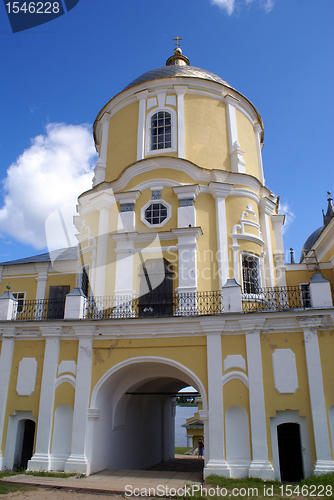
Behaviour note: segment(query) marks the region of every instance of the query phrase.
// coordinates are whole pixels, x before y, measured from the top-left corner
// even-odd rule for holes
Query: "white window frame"
[[[146,117],[146,132],[145,151],[145,155],[158,155],[162,153],[171,152],[177,152],[177,115],[174,109],[167,107],[156,107],[149,112]],[[171,116],[171,148],[158,149],[152,150],[151,147],[151,119],[153,115],[161,111],[168,112]]]
[[[22,313],[24,312],[26,299],[26,292],[20,291],[16,291],[18,292],[12,292],[13,295],[17,301],[17,313],[21,314]],[[23,294],[23,297],[19,298],[19,294]],[[22,310],[18,310],[21,306],[22,304]],[[23,301],[21,305],[20,302],[20,301]]]
[[[159,199],[153,200],[152,199],[144,205],[141,209],[141,220],[147,227],[152,228],[159,228],[164,226],[170,219],[172,214],[172,210],[171,205],[162,199]],[[159,224],[152,224],[148,222],[145,218],[145,212],[148,207],[152,204],[156,204],[154,203],[160,203],[167,207],[167,217]]]
[[[246,252],[241,252],[240,255],[241,262],[240,264],[241,276],[242,292],[244,296],[257,298],[260,296],[260,292],[258,293],[253,293],[255,292],[248,293],[244,291],[243,263],[244,257],[250,257],[257,260],[258,268],[258,289],[260,290],[262,287],[262,281],[261,262],[261,258],[257,255],[252,253]]]

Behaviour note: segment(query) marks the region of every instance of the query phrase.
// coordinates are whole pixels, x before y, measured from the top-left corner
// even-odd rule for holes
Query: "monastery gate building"
[[[104,469],[144,469],[174,456],[175,393],[190,384],[201,394],[203,406],[199,416],[204,425],[205,457],[204,475],[293,479],[333,471],[334,421],[334,316],[333,299],[334,267],[334,216],[331,196],[322,226],[307,239],[300,264],[285,264],[282,234],[284,215],[278,215],[278,199],[265,185],[262,161],[263,123],[253,103],[218,76],[193,66],[177,47],[165,66],[143,74],[110,100],[98,114],[93,128],[98,157],[92,189],[80,195],[74,222],[78,232],[79,247],[0,264],[0,470],[27,465],[30,470],[76,471],[87,474]]]

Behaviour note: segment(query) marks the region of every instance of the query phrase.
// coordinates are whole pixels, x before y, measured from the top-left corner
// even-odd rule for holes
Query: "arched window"
[[[151,143],[151,150],[156,150],[167,149],[172,147],[172,139],[171,130],[172,126],[171,119],[171,114],[166,111],[159,111],[151,117],[150,131]]]

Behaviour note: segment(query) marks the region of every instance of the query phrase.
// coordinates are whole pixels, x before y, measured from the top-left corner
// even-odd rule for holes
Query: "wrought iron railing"
[[[85,302],[84,318],[91,319],[122,318],[139,318],[171,316],[185,316],[214,315],[223,313],[222,298],[222,291],[207,291],[205,292],[171,293],[159,294],[149,293],[143,296],[121,295],[105,297],[91,297]]]
[[[18,309],[18,302],[15,302],[14,311],[14,318],[17,320],[22,320],[26,321],[33,320],[49,320],[62,319],[64,318],[65,302],[65,298],[55,298],[51,299],[47,299],[25,300],[23,304]]]
[[[188,316],[219,315],[224,313],[222,291],[203,291],[205,292],[172,293],[159,294],[151,293],[142,296],[128,295],[120,295],[100,297],[89,297],[84,302],[84,319],[100,319],[143,318],[155,317]],[[311,306],[308,286],[289,286],[287,287],[259,288],[250,293],[242,293],[242,311],[246,313],[250,312],[277,311],[292,309],[305,309]],[[13,319],[25,321],[34,320],[55,320],[64,318],[65,298],[55,299],[25,300],[23,305],[15,302]],[[331,284],[332,297],[334,303],[334,284]]]
[[[243,293],[242,298],[242,308],[243,312],[272,311],[278,311],[290,309],[303,309],[310,308],[311,306],[309,291],[308,287],[292,286],[285,287],[280,287],[258,288],[255,292],[257,293]]]

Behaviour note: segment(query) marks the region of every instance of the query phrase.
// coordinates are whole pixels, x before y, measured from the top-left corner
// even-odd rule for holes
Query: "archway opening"
[[[92,472],[106,469],[147,469],[167,461],[175,460],[175,418],[176,396],[179,390],[190,385],[195,387],[199,394],[199,388],[190,377],[174,366],[157,362],[142,362],[131,364],[120,369],[107,378],[100,388],[96,398],[96,408],[100,408],[100,416],[94,423],[92,450]]]
[[[277,426],[278,447],[281,478],[282,481],[300,481],[303,477],[303,468],[300,433],[300,425],[297,423],[293,423],[284,423]]]

